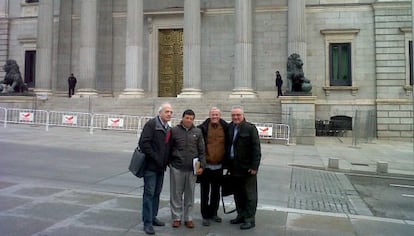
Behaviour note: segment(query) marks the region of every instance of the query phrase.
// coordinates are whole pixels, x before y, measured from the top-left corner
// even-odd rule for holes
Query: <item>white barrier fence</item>
[[[95,114],[67,111],[51,111],[26,109],[4,108],[0,108],[0,121],[6,128],[8,123],[15,124],[24,124],[44,126],[47,132],[49,127],[49,126],[81,128],[89,129],[92,135],[95,129],[105,130],[132,131],[137,132],[138,137],[145,123],[153,117],[112,114]],[[284,124],[262,123],[253,123],[255,124],[261,139],[273,140],[285,140],[289,145],[290,137],[290,129],[288,125]],[[174,117],[169,124],[172,126],[179,124],[181,120]],[[195,120],[193,124],[198,125],[200,124],[205,120]]]
[[[4,108],[0,108],[0,123],[1,121],[6,129],[7,122],[6,124],[7,118],[7,110]]]
[[[84,128],[89,128],[90,126],[91,116],[89,113],[73,112],[49,111],[49,126],[71,127]]]

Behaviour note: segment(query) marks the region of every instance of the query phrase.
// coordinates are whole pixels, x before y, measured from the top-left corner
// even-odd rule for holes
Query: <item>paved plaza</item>
[[[0,227],[0,236],[16,236],[35,235],[39,236],[84,235],[146,235],[142,230],[141,211],[142,180],[134,177],[126,170],[131,153],[137,142],[137,134],[108,131],[97,131],[91,135],[87,130],[64,128],[51,128],[47,132],[41,127],[27,127],[11,126],[0,130]],[[244,231],[228,223],[236,214],[224,215],[220,207],[220,214],[223,218],[223,223],[214,223],[209,227],[202,226],[197,197],[194,213],[196,227],[192,229],[184,228],[174,229],[170,226],[169,191],[168,171],[166,175],[159,215],[160,219],[167,222],[167,227],[155,227],[156,235],[239,235],[316,235],[411,235],[414,230],[414,221],[390,218],[375,217],[360,197],[344,174],[353,173],[363,175],[376,176],[377,161],[388,163],[388,173],[381,176],[414,178],[413,143],[376,140],[369,143],[360,143],[354,147],[350,138],[324,137],[317,137],[316,146],[270,144],[262,143],[262,152],[263,156],[259,174],[259,203],[255,229]],[[331,157],[339,160],[339,169],[327,169]],[[232,200],[225,198],[228,207],[232,207]]]

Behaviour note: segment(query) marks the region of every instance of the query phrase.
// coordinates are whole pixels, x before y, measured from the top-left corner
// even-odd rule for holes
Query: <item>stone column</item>
[[[304,64],[303,70],[306,71],[307,46],[306,43],[306,0],[289,0],[288,3],[288,56],[294,53],[299,54]]]
[[[181,92],[177,97],[182,97],[199,98],[202,96],[201,85],[201,75],[200,64],[201,50],[200,46],[201,42],[200,28],[201,28],[200,0],[184,0],[184,68],[184,75],[183,88]]]
[[[36,87],[34,91],[37,95],[46,96],[52,93],[51,86],[52,88],[52,63],[53,57],[52,53],[53,37],[53,24],[54,0],[40,0],[39,3],[38,19],[37,28],[37,50],[36,57],[37,55],[36,64]]]
[[[126,56],[125,87],[124,92],[119,96],[122,98],[126,98],[143,97],[144,93],[142,88],[143,76],[143,19],[143,0],[128,0],[127,5],[126,35]]]
[[[80,58],[79,63],[80,73],[76,80],[78,81],[77,86],[78,95],[83,96],[90,96],[97,95],[96,86],[96,57],[97,35],[97,0],[81,0],[80,27]]]
[[[254,91],[252,87],[252,79],[253,75],[252,68],[253,68],[252,61],[252,48],[253,44],[252,39],[253,38],[252,33],[252,0],[235,0],[236,31],[235,54],[235,69],[234,88],[230,98],[252,98],[256,97],[256,93]]]

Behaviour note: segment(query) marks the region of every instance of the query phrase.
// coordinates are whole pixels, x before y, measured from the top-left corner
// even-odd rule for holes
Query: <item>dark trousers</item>
[[[200,179],[201,201],[201,214],[204,219],[210,219],[214,216],[217,216],[217,212],[219,207],[220,197],[220,185],[223,173],[222,169],[217,170],[213,170],[206,168],[203,173]]]
[[[161,192],[163,184],[164,172],[155,172],[146,170],[144,176],[144,188],[142,204],[142,220],[145,225],[152,225],[152,223],[156,218],[158,213],[160,197]]]
[[[73,94],[74,96],[75,87],[69,87],[69,96],[70,98]]]
[[[277,94],[278,98],[279,96],[283,96],[282,91],[282,90],[281,86],[278,86],[277,89]]]
[[[236,206],[237,212],[237,218],[242,219],[246,222],[255,222],[255,217],[257,206],[258,199],[257,188],[257,175],[250,175],[246,176],[234,176],[235,180],[235,189],[234,198]]]

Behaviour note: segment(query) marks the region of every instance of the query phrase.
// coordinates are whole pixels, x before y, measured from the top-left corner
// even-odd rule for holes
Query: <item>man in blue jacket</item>
[[[159,206],[160,195],[163,184],[164,175],[168,162],[169,155],[166,146],[166,140],[167,134],[171,128],[168,123],[171,119],[173,112],[171,104],[165,103],[160,106],[159,111],[159,115],[149,120],[144,126],[139,141],[139,147],[146,156],[146,168],[144,176],[144,188],[142,206],[142,220],[144,224],[144,231],[148,234],[156,234],[152,226],[165,226],[164,222],[160,221],[157,217]]]

